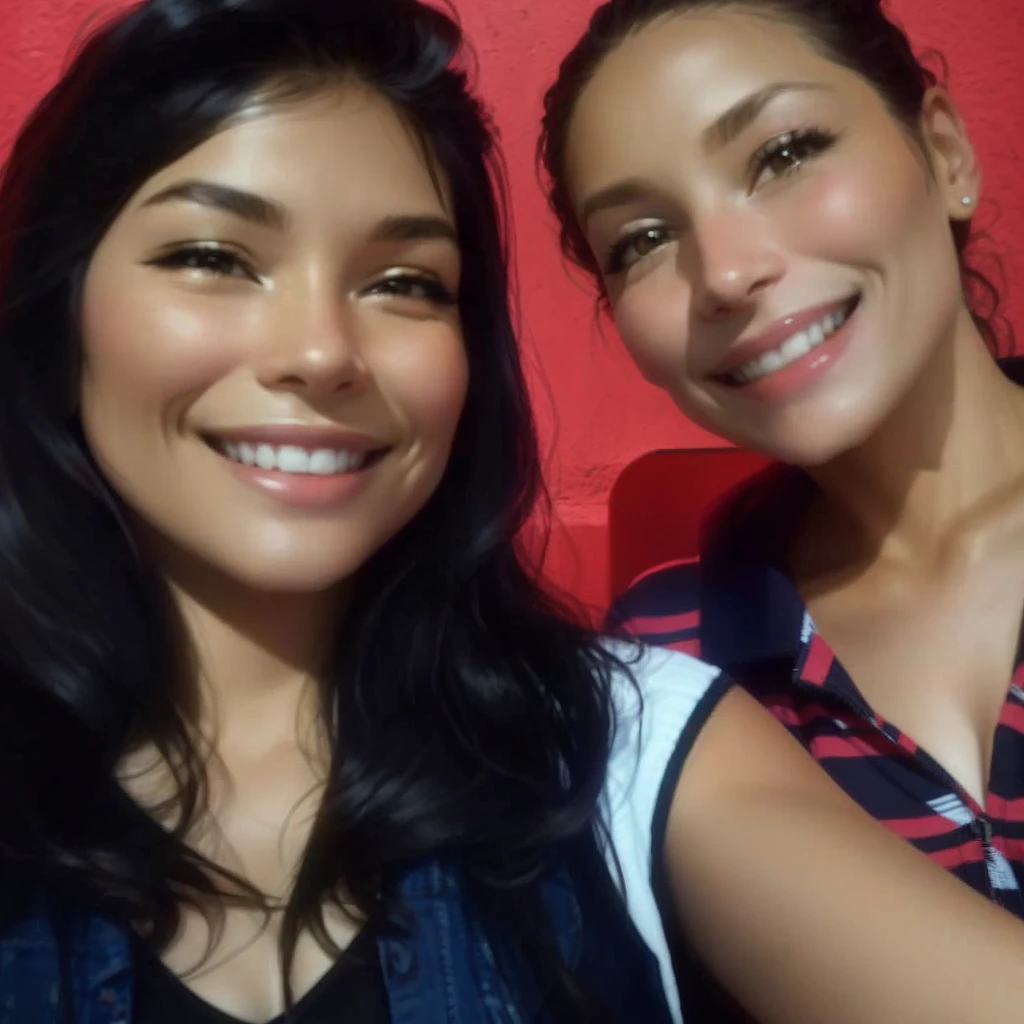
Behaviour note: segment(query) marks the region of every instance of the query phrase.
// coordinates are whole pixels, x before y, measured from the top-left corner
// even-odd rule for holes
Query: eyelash
[[[664,226],[652,226],[640,229],[629,234],[616,241],[609,249],[605,261],[605,274],[611,276],[622,272],[651,253],[638,255],[634,260],[627,260],[628,250],[645,236],[657,233],[668,233],[668,228]],[[659,248],[665,242],[660,242],[655,248]]]
[[[827,130],[815,127],[811,127],[783,133],[769,140],[756,151],[751,160],[751,172],[755,186],[773,160],[784,154],[791,154],[787,167],[776,173],[775,177],[782,177],[797,171],[807,159],[817,156],[833,146],[837,140],[837,135]],[[793,151],[804,152],[804,156],[795,155]]]
[[[186,245],[153,260],[151,264],[168,270],[189,269],[226,277],[244,277],[255,282],[259,280],[258,275],[240,256],[222,247],[209,245]],[[368,291],[372,294],[401,298],[420,299],[444,306],[454,305],[458,300],[441,282],[425,274],[405,272],[384,277],[369,287]],[[420,294],[414,294],[414,289],[419,289]]]
[[[239,255],[220,246],[192,244],[185,245],[149,261],[151,265],[170,270],[181,269],[194,270],[229,277],[240,276],[236,272],[253,281],[258,281],[256,273]]]
[[[420,298],[440,306],[454,306],[458,300],[439,280],[426,275],[406,272],[389,276],[371,286],[370,291],[381,295],[402,298],[406,297],[415,299]],[[413,288],[422,289],[422,295],[414,295],[410,293]],[[386,286],[399,286],[403,291],[395,291]]]
[[[806,150],[806,155],[796,158],[784,169],[776,173],[775,177],[780,178],[796,172],[805,161],[826,151],[837,141],[837,135],[824,129],[812,127],[783,133],[769,140],[756,151],[751,160],[751,174],[756,185],[773,159],[796,150]],[[664,226],[654,226],[640,229],[618,240],[609,248],[605,263],[605,273],[609,275],[620,273],[650,253],[638,256],[636,260],[627,261],[628,250],[645,236],[655,234],[667,234],[670,230]],[[662,241],[656,245],[656,249],[666,242]]]

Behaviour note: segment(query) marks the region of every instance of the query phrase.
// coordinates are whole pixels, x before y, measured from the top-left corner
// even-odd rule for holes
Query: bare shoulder
[[[695,741],[685,769],[678,780],[672,817],[681,823],[709,812],[717,813],[723,799],[739,799],[748,794],[764,797],[770,793],[788,797],[803,796],[834,801],[840,794],[818,765],[776,719],[742,688],[734,685],[717,703]]]
[[[675,914],[700,956],[730,992],[764,1024],[868,1024],[944,1020],[976,1024],[1017,1017],[1024,993],[1024,928],[1020,922],[967,887],[876,822],[857,806],[771,715],[743,691],[735,687],[723,696],[706,721],[676,782],[661,855]]]

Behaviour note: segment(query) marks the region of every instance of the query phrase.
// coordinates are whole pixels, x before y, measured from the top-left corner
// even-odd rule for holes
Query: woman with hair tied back
[[[764,709],[715,670],[687,656],[608,641],[572,623],[540,588],[515,541],[540,492],[536,444],[510,316],[498,162],[487,122],[459,67],[459,31],[446,15],[412,0],[148,0],[97,29],[18,135],[0,190],[0,858],[0,1023],[15,1024],[230,1024],[236,1022],[456,1024],[683,1020],[667,937],[679,921],[731,990],[763,1021],[796,1024],[932,1021],[990,1024],[1024,1005],[1024,928],[886,833],[840,792]]]
[[[1021,628],[1024,576],[1024,359],[991,357],[1012,350],[1013,331],[998,313],[998,291],[968,257],[982,174],[957,106],[877,0],[610,0],[598,9],[547,95],[541,152],[566,254],[593,274],[625,344],[644,376],[705,428],[777,462],[722,501],[707,522],[699,561],[652,568],[616,600],[610,622],[638,638],[693,651],[725,671],[769,709],[863,809],[979,893],[1024,918],[1024,703]]]

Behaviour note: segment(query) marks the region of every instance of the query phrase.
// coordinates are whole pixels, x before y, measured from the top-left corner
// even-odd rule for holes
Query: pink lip
[[[710,375],[717,378],[725,378],[748,362],[776,349],[791,336],[807,328],[830,313],[841,311],[850,305],[853,297],[849,296],[843,300],[830,302],[783,317],[775,321],[759,334],[751,338],[743,339],[731,346],[723,358],[716,366]]]
[[[298,508],[326,508],[342,504],[361,491],[366,485],[375,467],[390,447],[366,435],[332,428],[297,424],[273,424],[222,429],[205,434],[212,448],[236,477],[255,490],[283,505]],[[279,446],[292,445],[310,450],[325,449],[358,452],[368,457],[361,469],[327,475],[283,472],[237,462],[218,449],[222,444],[243,442]]]
[[[859,303],[840,328],[833,333],[826,341],[786,367],[749,384],[726,384],[741,397],[762,401],[776,401],[785,399],[806,389],[825,374],[841,358],[850,343],[860,309]],[[837,307],[827,307],[821,315]],[[813,323],[816,318],[812,317],[807,323]]]
[[[361,491],[366,485],[376,463],[372,463],[358,470],[344,473],[325,475],[286,473],[275,470],[266,470],[256,466],[246,466],[221,455],[230,471],[242,481],[259,492],[284,505],[297,508],[324,508],[342,504]]]

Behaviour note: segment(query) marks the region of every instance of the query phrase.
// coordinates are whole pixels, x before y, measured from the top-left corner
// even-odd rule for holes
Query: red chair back
[[[663,449],[646,453],[625,467],[614,484],[609,499],[609,557],[611,596],[613,600],[648,569],[667,562],[698,558],[700,526],[710,507],[728,490],[770,463],[766,457],[734,448],[722,449]]]

